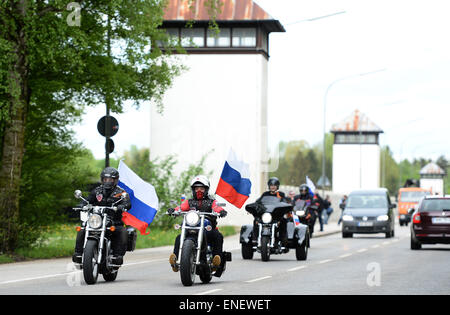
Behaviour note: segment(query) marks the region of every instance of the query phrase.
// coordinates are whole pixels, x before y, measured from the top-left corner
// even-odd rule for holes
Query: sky
[[[445,0],[308,0],[255,0],[259,5],[275,19],[279,20],[286,29],[286,33],[271,33],[270,39],[268,119],[269,145],[272,151],[280,141],[305,140],[312,146],[322,142],[324,122],[327,133],[332,125],[341,121],[357,109],[364,113],[385,132],[380,136],[380,144],[389,146],[396,160],[418,157],[437,159],[441,154],[450,159],[450,126],[449,122],[450,88],[450,21],[448,17],[450,2]],[[146,103],[138,110],[127,104],[124,114],[112,114],[119,120],[119,131],[113,138],[117,146],[112,157],[118,157],[133,144],[139,147],[149,147],[150,135],[149,119],[150,115],[150,104]],[[75,126],[78,140],[93,152],[96,158],[104,158],[104,138],[97,133],[97,122],[105,113],[105,106],[101,104],[95,108],[87,110],[82,125]]]

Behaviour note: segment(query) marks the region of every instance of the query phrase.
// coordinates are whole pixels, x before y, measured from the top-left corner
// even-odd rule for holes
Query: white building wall
[[[250,166],[252,189],[249,201],[256,199],[261,193],[268,176],[263,172],[263,166],[267,153],[267,59],[259,54],[225,54],[203,55],[180,56],[182,61],[189,69],[174,80],[173,87],[163,96],[164,112],[161,116],[153,107],[151,114],[151,136],[150,151],[151,159],[176,154],[178,162],[174,170],[178,174],[187,168],[188,164],[198,163],[204,154],[210,153],[204,166],[207,171],[214,171],[211,177],[211,193],[215,192],[225,160],[231,147]]]
[[[432,189],[432,194],[435,194],[442,195],[444,190],[444,183],[443,179],[435,178],[421,178],[420,181],[420,187],[426,189]]]
[[[371,189],[380,187],[380,149],[378,145],[364,144],[365,145],[351,144],[333,144],[333,168],[332,172],[333,180],[332,186],[333,192],[338,193],[347,194],[356,189]]]

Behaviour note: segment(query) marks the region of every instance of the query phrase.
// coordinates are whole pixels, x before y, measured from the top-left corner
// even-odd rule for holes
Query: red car
[[[409,211],[412,213],[411,236],[411,249],[414,250],[421,249],[422,244],[450,244],[450,195],[444,196],[426,196],[420,201],[416,210],[412,209]]]

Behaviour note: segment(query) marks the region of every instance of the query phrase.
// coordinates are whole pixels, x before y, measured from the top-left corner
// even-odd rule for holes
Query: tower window
[[[233,47],[255,47],[256,45],[256,28],[233,28],[232,41],[232,43]]]

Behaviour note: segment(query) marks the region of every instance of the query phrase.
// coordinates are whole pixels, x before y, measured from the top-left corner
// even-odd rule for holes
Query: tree
[[[67,7],[69,1],[57,0],[52,1],[34,0],[5,0],[0,2],[0,126],[1,130],[0,191],[0,252],[12,252],[17,245],[20,191],[22,170],[26,149],[25,145],[26,125],[33,111],[58,104],[76,104],[77,108],[97,104],[105,99],[112,112],[121,112],[124,100],[132,100],[137,107],[144,101],[153,100],[162,111],[161,99],[164,92],[171,85],[173,77],[180,73],[182,66],[170,59],[170,50],[161,51],[154,43],[158,41],[168,43],[168,36],[159,27],[162,23],[164,8],[167,2],[162,0],[138,0],[134,1],[116,0],[78,0],[78,6]],[[217,0],[210,0],[211,7],[217,4]]]

